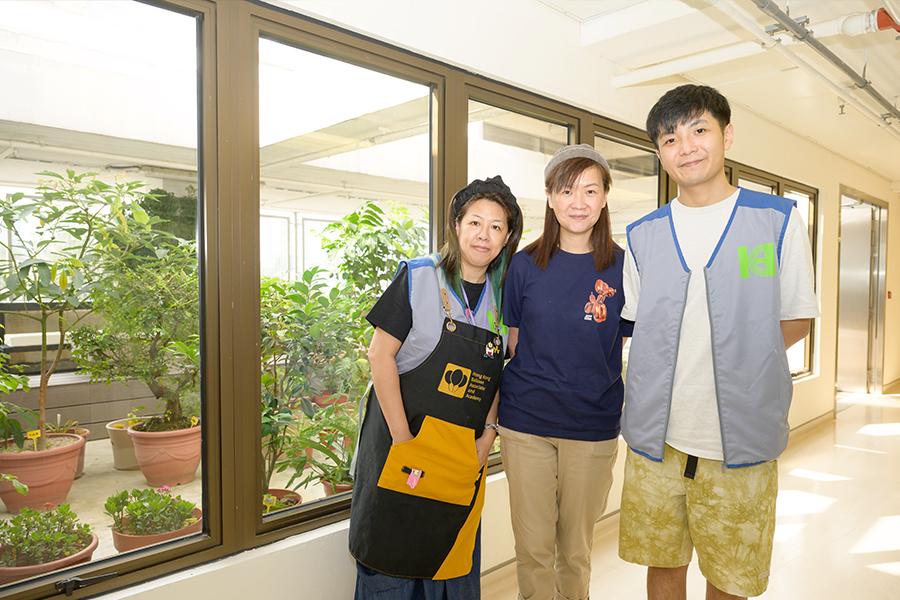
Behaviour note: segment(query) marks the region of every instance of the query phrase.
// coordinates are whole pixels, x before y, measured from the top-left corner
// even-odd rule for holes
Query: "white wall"
[[[578,25],[541,3],[509,0],[438,2],[414,0],[361,1],[305,0],[296,4],[302,11],[492,77],[584,108],[641,128],[648,109],[664,91],[683,81],[675,77],[665,83],[626,90],[613,90],[607,83],[612,66],[580,49]],[[888,181],[736,105],[733,120],[737,134],[729,158],[819,188],[818,288],[822,317],[817,324],[818,358],[814,375],[795,384],[795,397],[790,419],[793,428],[831,413],[834,403],[839,204],[841,184],[891,203],[889,218],[888,288],[900,293],[900,202]],[[301,589],[304,600],[352,598],[355,570],[347,551],[347,523],[340,523],[105,597],[146,600],[206,596],[217,591],[234,598],[241,590],[255,597],[296,596]],[[483,521],[483,570],[488,570],[513,558],[512,541],[507,510],[507,487],[503,474],[489,478]],[[886,347],[885,382],[900,379],[900,335],[888,336]],[[900,331],[900,297],[887,302],[886,331]],[[622,477],[618,474],[609,509],[616,510]],[[440,23],[439,29],[426,25]]]

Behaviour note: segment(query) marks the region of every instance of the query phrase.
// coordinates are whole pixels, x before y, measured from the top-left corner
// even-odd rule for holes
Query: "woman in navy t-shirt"
[[[623,403],[622,358],[623,338],[631,335],[631,324],[619,320],[624,300],[622,289],[623,250],[612,240],[607,197],[611,182],[609,164],[593,147],[585,144],[560,148],[545,169],[547,203],[543,235],[512,258],[503,295],[503,316],[509,328],[510,359],[501,381],[499,412],[502,457],[508,479],[520,596],[526,600],[552,600],[557,596],[582,600],[589,596],[591,550],[594,525],[605,509],[617,451],[620,417]]]

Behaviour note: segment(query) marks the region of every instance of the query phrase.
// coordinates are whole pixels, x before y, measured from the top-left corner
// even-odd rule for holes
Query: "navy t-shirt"
[[[499,425],[513,430],[534,435],[585,441],[599,441],[617,438],[624,394],[622,375],[622,339],[631,335],[633,324],[619,319],[624,302],[622,279],[624,254],[617,251],[615,264],[600,272],[596,272],[591,254],[571,254],[558,249],[544,271],[534,264],[532,256],[520,250],[512,259],[506,279],[503,298],[504,324],[519,329],[515,355],[506,366],[501,380],[499,412]]]

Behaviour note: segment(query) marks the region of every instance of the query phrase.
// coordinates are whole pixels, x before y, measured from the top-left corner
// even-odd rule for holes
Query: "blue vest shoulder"
[[[792,207],[796,206],[796,202],[789,199],[774,195],[750,190],[744,188],[740,188],[740,193],[737,202],[740,205],[755,208],[766,209],[764,208],[774,209],[785,214],[789,214]]]

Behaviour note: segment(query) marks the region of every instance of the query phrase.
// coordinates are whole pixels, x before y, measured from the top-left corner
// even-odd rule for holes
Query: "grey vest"
[[[397,354],[396,359],[399,373],[403,374],[420,365],[431,353],[439,342],[445,317],[441,292],[442,286],[447,290],[450,302],[452,319],[467,322],[464,303],[449,286],[442,269],[437,266],[440,261],[438,253],[406,261],[408,270],[410,297],[413,317],[412,328]],[[487,281],[480,299],[478,301],[473,319],[475,326],[498,331],[494,311],[496,306],[499,315],[500,306],[494,301],[490,281]],[[502,327],[503,352],[505,352],[507,340],[507,329]]]
[[[706,281],[712,344],[712,356],[725,466],[742,467],[776,459],[786,447],[789,428],[787,418],[793,388],[780,323],[780,280],[782,244],[793,202],[783,198],[741,189],[729,222],[702,275]],[[702,274],[689,272],[677,242],[671,216],[669,204],[627,227],[629,248],[635,259],[642,285],[626,378],[625,405],[622,420],[622,434],[632,450],[658,461],[663,458],[678,347],[689,278]]]

